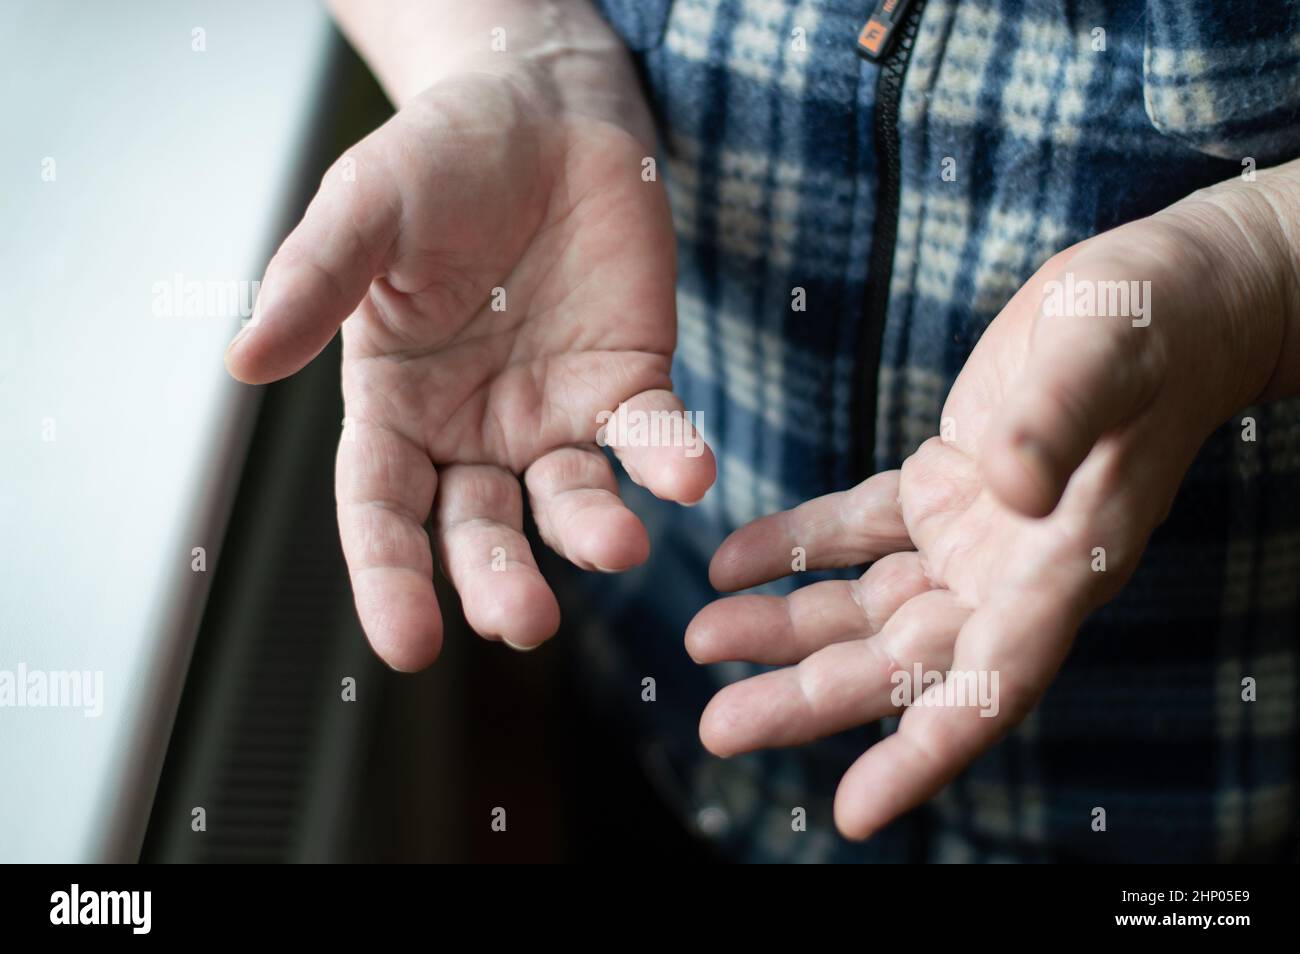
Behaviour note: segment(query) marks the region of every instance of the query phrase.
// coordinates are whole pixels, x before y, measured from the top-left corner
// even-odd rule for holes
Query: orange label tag
[[[882,44],[888,33],[888,28],[874,17],[864,25],[858,38],[858,44],[865,50],[874,55],[879,53]]]
[[[878,0],[875,11],[862,28],[857,39],[857,51],[863,56],[874,61],[879,61],[888,55],[892,40],[914,0]]]

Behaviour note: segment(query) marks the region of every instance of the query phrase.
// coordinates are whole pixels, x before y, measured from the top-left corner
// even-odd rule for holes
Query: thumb
[[[379,274],[399,228],[400,198],[383,164],[366,158],[375,154],[362,145],[333,163],[299,225],[287,237],[268,265],[250,323],[232,340],[225,357],[227,369],[238,380],[252,384],[268,383],[297,372],[323,350],[339,327],[361,302],[372,280]]]
[[[1124,270],[1103,269],[1074,272],[1068,280],[1045,284],[1022,377],[998,409],[980,451],[980,467],[986,484],[1003,504],[1027,516],[1040,517],[1053,512],[1069,480],[1102,436],[1133,417],[1152,400],[1161,380],[1156,368],[1156,340],[1146,321],[1098,308],[1085,315],[1067,303],[1064,314],[1053,296],[1063,287],[1072,293],[1086,282],[1103,289],[1126,280]],[[1144,291],[1141,306],[1150,314]]]

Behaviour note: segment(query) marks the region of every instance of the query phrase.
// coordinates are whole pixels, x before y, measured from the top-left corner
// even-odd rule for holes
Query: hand
[[[663,185],[642,179],[642,159],[654,151],[633,133],[649,124],[629,109],[627,125],[564,106],[551,88],[527,75],[470,71],[437,82],[333,166],[308,210],[268,267],[254,320],[231,345],[227,365],[239,380],[261,384],[296,372],[325,346],[342,323],[345,419],[336,472],[339,525],[360,618],[374,649],[392,666],[409,671],[429,664],[439,651],[442,631],[425,523],[436,498],[434,525],[442,566],[461,596],[466,617],[478,633],[529,649],[555,633],[560,611],[522,535],[522,475],[542,539],[579,567],[617,572],[645,561],[649,544],[643,525],[618,499],[614,474],[596,443],[599,411],[681,410],[668,376],[675,341],[674,240]],[[659,497],[689,503],[700,499],[715,478],[709,449],[659,446],[617,449],[628,475]]]
[[[1296,257],[1260,195],[1228,186],[1190,198],[1156,216],[1096,237],[1053,258],[1027,283],[986,330],[950,392],[942,413],[941,436],[929,439],[896,471],[878,474],[858,486],[755,521],[732,534],[715,554],[709,573],[716,588],[729,592],[788,574],[793,547],[805,548],[808,568],[840,567],[875,561],[858,581],[817,582],[784,598],[746,594],[717,601],[698,613],[685,634],[688,652],[702,664],[737,659],[783,667],[726,687],[709,703],[699,726],[704,745],[722,757],[769,746],[796,745],[902,711],[898,731],[869,748],[845,774],[835,798],[836,824],[848,838],[862,839],[933,795],[1028,713],[1058,670],[1085,615],[1115,595],[1132,573],[1154,527],[1167,515],[1181,479],[1206,435],[1239,408],[1274,392],[1288,314],[1297,313]],[[1138,280],[1145,315],[1089,317],[1051,313],[1070,273],[1077,291],[1092,283]],[[943,707],[945,685],[911,686],[915,664],[996,694]]]

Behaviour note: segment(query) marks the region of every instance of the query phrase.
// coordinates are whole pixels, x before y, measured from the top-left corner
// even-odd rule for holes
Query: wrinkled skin
[[[336,472],[339,524],[361,622],[378,655],[400,670],[421,669],[437,656],[442,634],[425,523],[432,509],[437,550],[474,630],[531,649],[556,631],[560,612],[522,533],[522,475],[541,537],[558,552],[583,568],[617,572],[645,561],[649,544],[643,525],[619,500],[613,471],[595,442],[600,411],[682,409],[668,378],[675,331],[673,234],[663,184],[641,177],[644,148],[625,128],[583,116],[554,117],[521,86],[496,77],[471,75],[436,84],[334,165],[304,218],[269,265],[254,321],[228,352],[227,364],[240,380],[263,383],[293,373],[321,350],[342,322],[345,419]],[[712,452],[653,446],[617,450],[628,475],[660,497],[688,503],[700,499],[715,479]]]
[[[1272,333],[1257,315],[1240,314],[1212,290],[1185,281],[1211,264],[1218,251],[1197,240],[1186,210],[1175,216],[1143,220],[1068,249],[1044,265],[989,326],[958,377],[942,411],[942,436],[929,439],[896,471],[878,474],[856,487],[750,523],[725,540],[709,568],[714,585],[727,592],[788,575],[793,547],[805,548],[808,568],[843,567],[876,560],[860,580],[817,582],[783,598],[750,594],[725,598],[703,609],[687,630],[687,648],[698,662],[741,660],[784,667],[723,688],[702,715],[701,738],[714,753],[728,755],[769,746],[797,744],[902,712],[899,730],[868,749],[844,776],[834,801],[837,826],[850,838],[863,838],[931,796],[1028,713],[1062,665],[1083,617],[1116,594],[1131,575],[1153,529],[1164,519],[1196,451],[1214,426],[1261,392],[1269,367],[1254,359],[1254,336]],[[1043,285],[1069,271],[1079,280],[1151,280],[1154,320],[1143,328],[1126,318],[1045,315]],[[894,674],[918,664],[926,671],[997,674],[997,706],[981,706],[896,705]],[[1224,321],[1253,322],[1255,331],[1229,335]],[[944,690],[936,685],[920,701],[935,700]]]

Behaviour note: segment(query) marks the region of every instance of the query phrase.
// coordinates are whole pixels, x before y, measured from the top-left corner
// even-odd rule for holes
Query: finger
[[[716,479],[716,463],[712,452],[695,425],[695,421],[675,394],[666,390],[649,390],[629,399],[612,411],[601,414],[597,443],[611,448],[632,480],[662,499],[688,504],[698,503]]]
[[[557,600],[538,570],[522,528],[522,497],[518,479],[502,468],[488,465],[454,465],[443,470],[437,500],[435,527],[443,569],[459,593],[467,623],[482,636],[503,641],[517,649],[533,649],[557,631],[560,615]]]
[[[927,553],[940,541],[953,516],[967,512],[972,507],[983,490],[977,463],[957,445],[934,435],[922,442],[913,453],[904,460],[901,470],[901,482],[907,491],[900,504],[904,521],[909,531],[912,545],[920,552]]]
[[[861,639],[878,633],[895,611],[914,596],[933,588],[914,550],[887,555],[874,563],[858,581],[833,580],[814,583],[787,596],[741,595],[714,601],[698,613],[688,626],[685,637],[686,648],[694,661],[703,664],[740,660],[769,665],[792,665],[827,645],[852,639]]]
[[[797,745],[881,718],[897,710],[898,671],[910,678],[916,664],[929,671],[946,669],[956,634],[971,612],[945,590],[932,590],[914,597],[895,612],[878,635],[867,639],[833,644],[816,652],[796,666],[765,673],[724,688],[710,702],[701,718],[700,735],[705,747],[718,756],[728,756],[765,747]]]
[[[607,457],[594,446],[572,446],[558,449],[542,456],[524,474],[533,514],[541,538],[558,553],[582,568],[611,572],[624,570],[643,563],[649,554],[649,539],[643,524],[618,497],[617,482]]]
[[[1068,481],[1101,436],[1135,415],[1152,399],[1160,381],[1154,339],[1146,327],[1135,327],[1129,318],[1039,314],[1023,378],[996,413],[980,452],[981,469],[986,483],[1003,503],[1026,516],[1041,517],[1051,512],[1058,503]],[[1095,287],[1111,283],[1124,273],[1103,270],[1082,272],[1082,276],[1102,275],[1106,278],[1078,277],[1076,281],[1092,281]]]
[[[962,701],[955,684],[931,686],[903,715],[898,730],[873,746],[849,768],[837,791],[834,810],[837,826],[847,838],[866,839],[888,822],[934,796],[964,768],[1024,717],[1061,665],[1081,616],[1053,597],[1020,592],[971,615],[959,633],[946,683],[960,678],[966,705],[949,705],[944,692],[954,693],[952,701]]]
[[[433,465],[423,450],[406,438],[383,427],[350,419],[336,457],[336,494],[341,541],[348,567],[360,622],[375,652],[391,667],[405,671],[421,670],[436,658],[442,643],[442,623],[432,581],[432,555],[425,527],[438,481]]]
[[[362,143],[325,173],[317,193],[300,222],[272,258],[260,287],[252,321],[233,339],[224,359],[232,376],[251,385],[277,380],[300,370],[326,346],[344,320],[357,308],[374,278],[381,273],[385,258],[397,233],[400,216],[399,198],[393,181],[376,158],[377,152]]]
[[[818,569],[858,565],[912,547],[901,513],[898,494],[899,471],[878,473],[850,490],[829,494],[806,502],[793,509],[760,518],[733,532],[716,551],[709,568],[710,583],[720,591],[735,591],[792,574],[792,564],[801,554],[805,562],[801,568]]]

